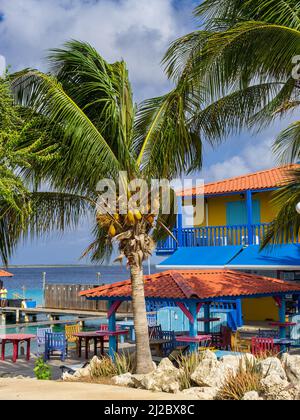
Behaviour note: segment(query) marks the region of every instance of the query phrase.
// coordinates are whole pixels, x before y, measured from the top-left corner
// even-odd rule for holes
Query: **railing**
[[[176,239],[169,237],[164,241],[159,241],[157,245],[157,253],[172,253],[179,247],[191,247],[214,246],[243,245],[255,244],[259,245],[267,232],[270,224],[264,223],[265,224],[245,225],[221,226],[195,227],[193,228],[173,229],[173,234]]]

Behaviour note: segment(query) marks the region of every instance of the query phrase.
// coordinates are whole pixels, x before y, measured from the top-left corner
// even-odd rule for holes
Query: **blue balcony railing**
[[[262,224],[227,226],[218,226],[198,227],[178,229],[173,229],[173,234],[176,239],[169,237],[163,241],[159,241],[157,245],[157,253],[172,253],[179,247],[190,247],[213,246],[244,245],[255,244],[259,245],[267,232],[270,225],[271,224],[266,223]]]

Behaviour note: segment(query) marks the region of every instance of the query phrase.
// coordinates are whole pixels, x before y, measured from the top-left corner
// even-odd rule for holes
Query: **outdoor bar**
[[[210,309],[211,304],[225,300],[240,301],[244,298],[256,298],[273,297],[278,307],[279,317],[280,339],[286,339],[286,307],[285,303],[286,295],[291,294],[300,296],[300,285],[294,283],[256,275],[223,269],[216,270],[179,270],[162,272],[145,277],[145,297],[147,303],[151,303],[152,307],[166,307],[175,306],[179,307],[189,321],[189,335],[177,339],[190,344],[190,351],[195,351],[201,341],[205,340],[210,333],[211,314]],[[116,336],[113,334],[116,330],[116,313],[122,302],[131,300],[131,281],[127,280],[81,292],[79,296],[83,296],[90,300],[100,300],[108,302],[108,311],[107,315],[109,328],[112,334],[109,336],[109,354],[113,358],[116,351]],[[205,336],[198,336],[198,314],[203,306],[204,314]]]

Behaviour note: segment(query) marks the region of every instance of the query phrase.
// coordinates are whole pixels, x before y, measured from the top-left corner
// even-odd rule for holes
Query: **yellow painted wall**
[[[195,218],[194,225],[197,226],[222,226],[226,225],[226,203],[231,202],[237,201],[241,201],[242,197],[238,194],[236,195],[232,195],[207,198],[208,214],[208,222],[206,219],[207,210],[205,208],[204,215],[204,220],[200,220],[199,217]],[[276,216],[276,210],[272,204],[271,205],[272,194],[271,192],[253,193],[253,200],[260,200],[261,216],[261,223],[268,223],[272,221]],[[192,204],[192,200],[186,199],[184,205],[188,206]]]
[[[279,320],[279,313],[278,307],[275,302],[273,298],[263,298],[255,299],[244,299],[242,302],[242,306],[244,321],[264,321],[268,320],[277,321]]]

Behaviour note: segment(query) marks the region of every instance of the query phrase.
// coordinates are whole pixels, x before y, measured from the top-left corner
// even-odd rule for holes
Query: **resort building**
[[[173,233],[177,240],[170,238],[159,243],[157,249],[157,254],[167,258],[158,266],[163,269],[225,269],[236,270],[291,281],[300,281],[300,247],[298,238],[294,238],[296,243],[270,247],[261,252],[260,248],[261,242],[270,224],[276,216],[277,210],[272,202],[272,195],[288,178],[288,170],[300,166],[294,165],[270,169],[224,180],[204,185],[204,219],[199,221],[196,216],[192,217],[193,224],[187,225],[182,214],[178,216],[177,225]],[[278,320],[278,308],[274,300],[266,297],[258,300],[242,300],[244,320],[255,321],[270,319]],[[179,196],[180,205],[192,209],[197,196],[203,195],[203,191],[195,188],[182,192]],[[294,304],[292,295],[289,304]]]

